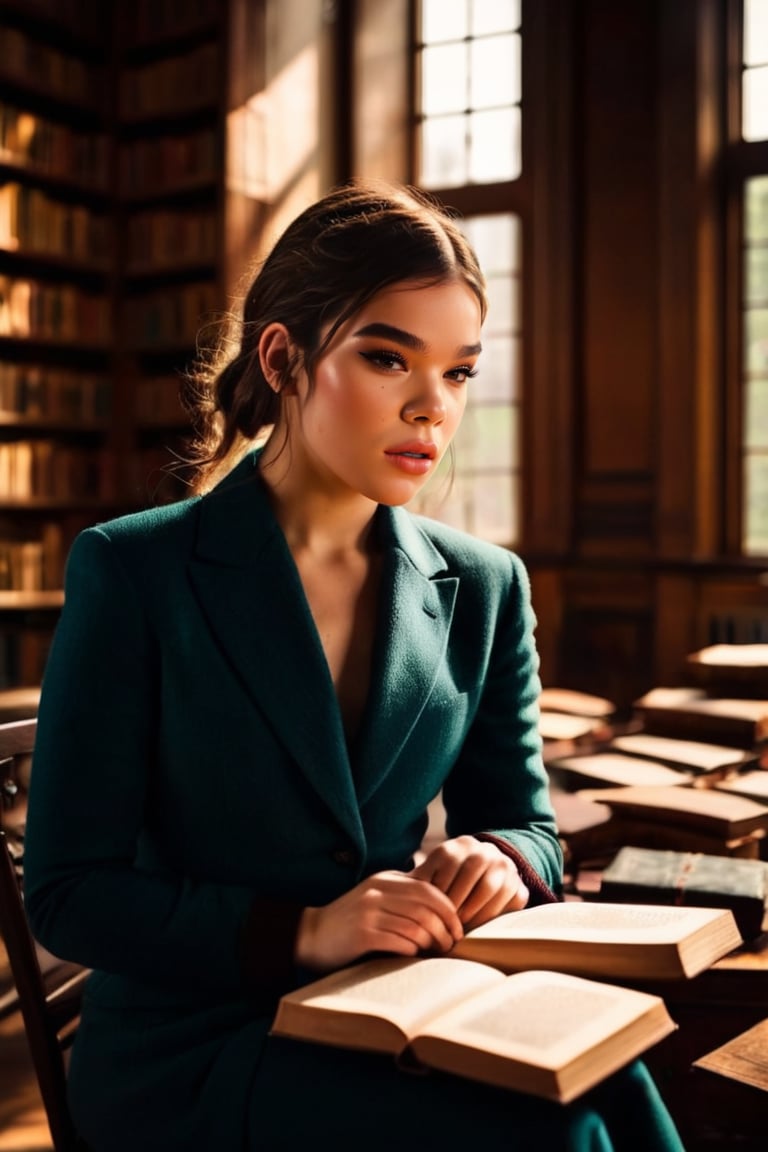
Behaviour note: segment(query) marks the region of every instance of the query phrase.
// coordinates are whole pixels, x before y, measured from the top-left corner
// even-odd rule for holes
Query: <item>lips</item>
[[[432,460],[436,458],[437,452],[436,446],[432,442],[410,441],[392,448],[385,451],[385,455],[410,458],[420,460]]]

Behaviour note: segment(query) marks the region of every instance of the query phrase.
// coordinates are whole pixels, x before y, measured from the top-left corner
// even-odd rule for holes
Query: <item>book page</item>
[[[650,759],[642,759],[638,757],[605,751],[600,753],[557,757],[549,762],[548,767],[574,772],[583,776],[607,781],[619,785],[677,786],[689,783],[691,776]]]
[[[644,1011],[656,998],[648,994],[557,972],[533,970],[507,977],[503,986],[459,1005],[423,1029],[423,1035],[444,1035],[463,1042],[480,1044],[531,1063],[554,1068],[562,1066],[611,1030],[635,1018],[639,1009]]]
[[[727,667],[768,667],[768,643],[755,643],[753,644],[720,644],[707,647],[691,654],[690,660],[709,665]]]
[[[747,1083],[768,1093],[768,1018],[723,1045],[695,1061],[694,1066],[706,1069],[732,1079]]]
[[[276,1033],[319,1039],[328,1042],[349,1042],[348,1035],[357,1030],[360,1047],[366,1047],[362,1026],[357,1022],[362,1017],[389,1021],[402,1035],[403,1041],[413,1034],[434,1015],[478,992],[502,983],[506,977],[494,967],[462,960],[448,960],[444,957],[426,958],[384,958],[371,960],[339,971],[287,994],[281,1000],[273,1028]],[[397,1050],[391,1043],[387,1050]]]
[[[660,997],[561,973],[535,970],[510,976],[502,987],[456,1007],[426,1027],[411,1045],[417,1056],[431,1066],[521,1090],[564,1100],[571,1099],[673,1031],[674,1025]]]
[[[698,741],[692,741],[659,736],[646,733],[636,733],[614,738],[610,746],[628,753],[651,757],[697,768],[702,771],[711,771],[744,761],[746,757],[744,750]]]
[[[473,940],[556,940],[587,944],[643,942],[675,942],[724,915],[723,910],[646,904],[566,901],[504,914],[470,932],[452,949],[452,954],[468,944],[467,955],[471,956],[471,945]]]

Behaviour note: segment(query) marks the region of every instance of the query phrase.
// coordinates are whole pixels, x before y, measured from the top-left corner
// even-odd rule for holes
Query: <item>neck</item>
[[[265,448],[259,461],[259,469],[270,496],[276,518],[292,551],[305,551],[319,558],[337,558],[343,554],[368,552],[372,525],[377,506],[375,502],[357,492],[340,493],[337,487],[331,490],[322,486],[316,475],[310,474],[301,461],[291,457],[290,447],[286,444],[282,450],[269,451],[269,445]]]

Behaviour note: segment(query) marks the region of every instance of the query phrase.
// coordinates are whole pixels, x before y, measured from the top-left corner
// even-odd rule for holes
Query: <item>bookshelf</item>
[[[31,0],[27,3],[0,3],[0,690],[38,683],[44,666],[52,628],[61,605],[64,555],[74,533],[116,500],[110,446],[113,391],[111,364],[113,325],[113,227],[110,190],[110,131],[107,64],[103,52],[105,28],[97,10],[83,0]]]
[[[241,225],[261,210],[226,188],[229,93],[252,93],[260,78],[262,6],[250,0],[121,0],[113,6],[98,0],[0,0],[0,695],[38,687],[62,600],[63,566],[72,538],[84,527],[117,514],[182,497],[187,488],[171,469],[188,429],[179,391],[180,375],[194,358],[201,332],[226,304],[228,256],[248,257],[240,242]]]

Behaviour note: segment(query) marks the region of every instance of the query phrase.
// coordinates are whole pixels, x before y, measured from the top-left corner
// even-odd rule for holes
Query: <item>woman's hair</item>
[[[284,232],[261,265],[244,298],[241,318],[229,318],[229,330],[216,353],[201,361],[187,379],[183,399],[195,431],[189,461],[194,470],[192,487],[200,492],[228,470],[265,428],[277,421],[281,397],[267,383],[261,370],[258,347],[263,330],[273,322],[284,324],[297,351],[294,361],[285,367],[284,385],[301,366],[312,382],[314,366],[340,326],[360,310],[371,297],[388,286],[408,280],[426,285],[460,279],[476,293],[484,319],[487,305],[484,279],[474,252],[449,211],[419,190],[375,182],[355,181],[335,189],[301,213]]]

